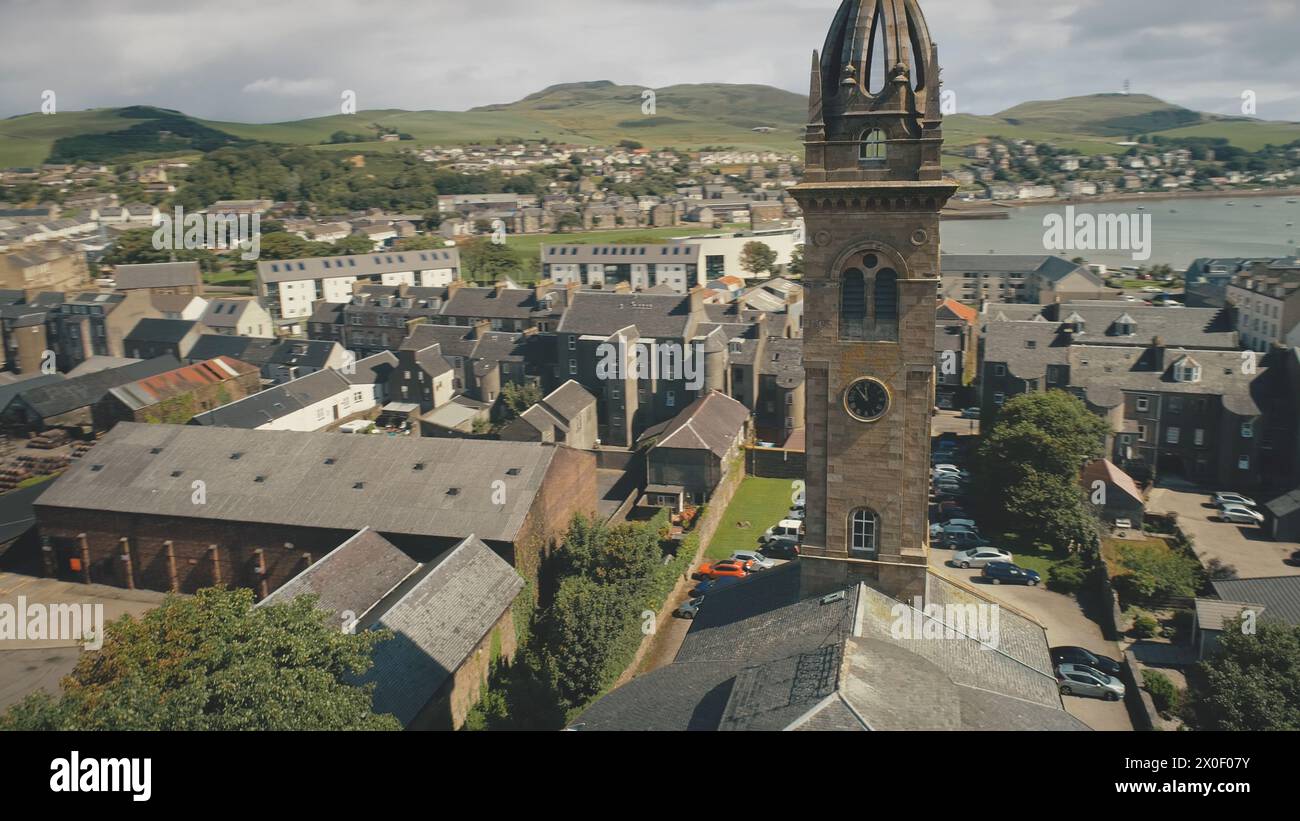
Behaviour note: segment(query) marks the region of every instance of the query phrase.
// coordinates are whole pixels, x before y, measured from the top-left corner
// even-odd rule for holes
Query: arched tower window
[[[886,135],[881,129],[873,129],[863,133],[860,143],[860,154],[859,158],[861,165],[869,167],[882,167],[886,165],[887,153]]]
[[[879,517],[874,511],[866,508],[860,508],[855,510],[850,514],[848,526],[848,544],[850,553],[859,556],[869,556],[874,557],[878,551],[878,537],[880,524]]]
[[[840,338],[850,340],[864,340],[866,332],[866,317],[867,313],[865,276],[861,270],[854,268],[844,272],[841,283],[840,330]]]
[[[875,319],[878,326],[890,323],[897,323],[898,317],[898,299],[897,274],[892,268],[885,268],[876,272],[874,290]]]

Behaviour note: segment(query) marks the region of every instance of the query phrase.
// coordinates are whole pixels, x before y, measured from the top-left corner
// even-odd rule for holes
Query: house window
[[[860,146],[860,163],[867,167],[881,167],[886,164],[887,156],[887,146],[885,133],[879,129],[874,129],[866,132],[862,135]]]
[[[1244,422],[1241,427],[1241,437],[1245,439],[1253,439],[1253,425],[1249,422]]]
[[[1205,431],[1202,429],[1196,429],[1194,435],[1194,444],[1198,447],[1203,447],[1205,440]]]
[[[1180,441],[1180,428],[1171,426],[1167,430],[1167,444],[1177,445]]]
[[[570,359],[569,362],[569,375],[576,375],[578,371],[578,368],[576,359]]]
[[[1240,470],[1250,470],[1251,460],[1249,456],[1241,456],[1238,462],[1238,466]]]
[[[849,524],[850,549],[852,553],[874,556],[877,551],[877,536],[879,525],[879,518],[872,510],[861,508],[852,512]]]
[[[1007,372],[1006,369],[1006,365],[999,364],[994,366],[994,375],[997,377],[1005,377]]]
[[[674,391],[668,391],[666,394],[666,406],[672,408],[670,407],[675,407],[676,400]]]
[[[898,303],[897,274],[893,269],[885,268],[876,273],[874,290],[875,304],[875,319],[877,323],[892,323],[897,321],[898,315]]]
[[[1139,412],[1149,412],[1149,398],[1144,396],[1140,396],[1136,398],[1136,410]]]
[[[1143,425],[1139,425],[1137,428],[1138,441],[1143,442],[1147,442],[1147,428]]]
[[[570,336],[568,339],[568,349],[571,351],[576,350],[576,337]]]

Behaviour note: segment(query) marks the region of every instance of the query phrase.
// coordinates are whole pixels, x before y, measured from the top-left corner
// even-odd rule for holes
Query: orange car
[[[722,577],[744,577],[748,575],[749,571],[744,562],[731,560],[711,563],[707,562],[700,564],[697,572],[699,576],[710,579],[714,579]]]

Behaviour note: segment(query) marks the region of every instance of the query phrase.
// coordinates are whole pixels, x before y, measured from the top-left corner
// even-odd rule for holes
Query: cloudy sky
[[[839,0],[492,0],[223,0],[217,4],[170,0],[0,0],[0,117],[39,110],[43,90],[55,90],[59,110],[152,103],[210,119],[267,122],[337,113],[342,90],[356,91],[358,108],[457,109],[514,100],[554,83],[597,80],[652,87],[698,82],[762,83],[805,93],[809,52],[820,47]],[[1260,118],[1300,120],[1300,1],[1288,0],[921,0],[949,83],[962,112],[988,114],[1027,100],[1121,90],[1127,79],[1134,90],[1199,110],[1239,115],[1243,91],[1255,91]]]

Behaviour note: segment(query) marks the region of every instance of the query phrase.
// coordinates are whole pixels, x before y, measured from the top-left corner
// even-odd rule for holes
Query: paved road
[[[979,580],[980,570],[964,570],[944,564],[954,551],[937,548],[931,551],[930,566],[942,575],[974,586],[991,599],[1015,608],[1031,617],[1043,626],[1050,646],[1081,646],[1093,652],[1115,658],[1120,656],[1119,647],[1105,639],[1098,625],[1087,617],[1075,598],[1047,590],[1044,586],[1034,587],[1011,585],[988,586]],[[1097,699],[1065,696],[1063,700],[1066,710],[1095,730],[1131,731],[1133,727],[1123,702],[1107,702]]]
[[[0,640],[0,712],[38,688],[56,693],[60,679],[72,671],[80,655],[82,642],[66,640],[23,640]],[[110,622],[127,613],[137,616],[161,603],[165,594],[149,591],[134,591],[99,585],[88,585],[10,573],[0,573],[0,602],[17,608],[19,595],[23,597],[27,605],[44,605],[68,603],[98,603],[103,605],[104,622]]]
[[[1146,510],[1155,513],[1176,512],[1182,529],[1193,538],[1195,551],[1203,564],[1214,558],[1237,568],[1239,578],[1258,578],[1300,574],[1300,567],[1288,563],[1290,555],[1300,549],[1300,543],[1272,541],[1260,527],[1213,521],[1209,518],[1216,512],[1206,491],[1183,486],[1173,487],[1163,482],[1151,491]]]

